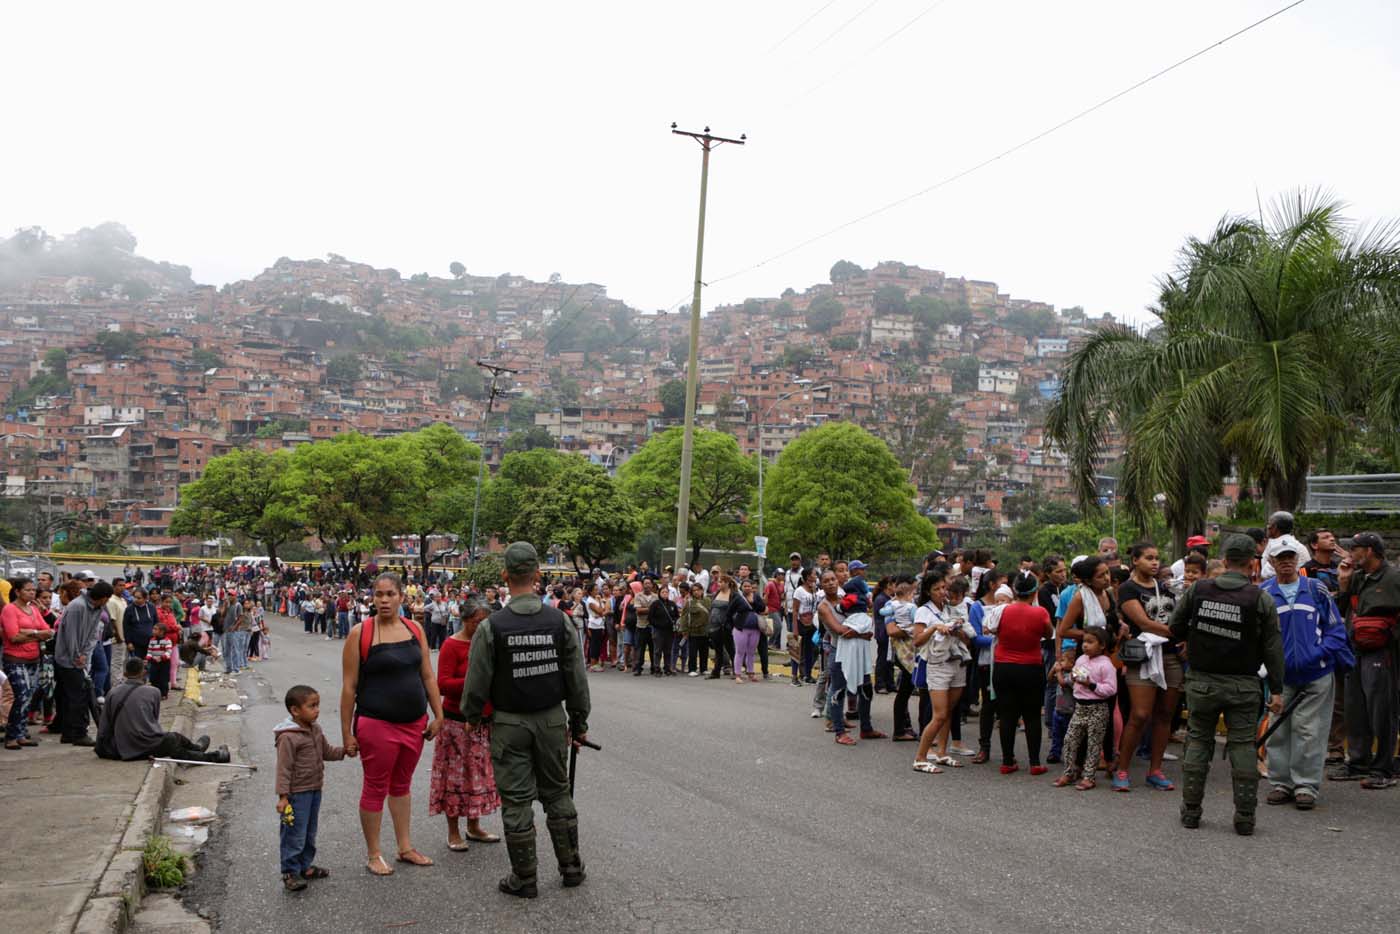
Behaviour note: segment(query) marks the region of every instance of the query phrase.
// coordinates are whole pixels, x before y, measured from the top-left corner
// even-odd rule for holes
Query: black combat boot
[[[499,881],[498,887],[501,892],[521,898],[537,898],[537,868],[535,831],[533,824],[528,830],[519,832],[506,832],[505,837],[506,846],[511,866],[511,873]]]
[[[1248,837],[1254,833],[1258,794],[1259,775],[1256,770],[1246,774],[1232,773],[1233,794],[1235,807],[1234,828],[1237,834]]]
[[[581,885],[586,878],[583,864],[578,849],[578,818],[547,819],[547,825],[557,860],[564,887],[575,887]]]
[[[1182,802],[1180,808],[1180,818],[1182,826],[1189,829],[1199,828],[1201,819],[1206,775],[1206,768],[1198,765],[1182,764]]]

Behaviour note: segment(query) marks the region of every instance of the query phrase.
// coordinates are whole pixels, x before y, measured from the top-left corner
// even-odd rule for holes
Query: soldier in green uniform
[[[482,622],[474,635],[461,709],[468,723],[480,724],[486,703],[494,706],[491,749],[497,787],[503,803],[503,823],[512,872],[498,883],[501,892],[529,899],[537,896],[537,869],[533,801],[540,799],[564,886],[578,886],[585,880],[584,866],[578,851],[577,815],[568,784],[566,757],[571,739],[576,747],[586,739],[590,700],[583,660],[573,627],[559,610],[545,606],[533,590],[540,571],[536,550],[529,543],[515,542],[505,550],[505,577],[511,594],[507,604]]]
[[[1249,577],[1256,550],[1254,542],[1244,534],[1228,536],[1222,552],[1227,571],[1218,578],[1197,581],[1179,602],[1171,618],[1170,628],[1174,639],[1186,641],[1189,669],[1184,686],[1189,713],[1188,736],[1182,762],[1183,776],[1181,822],[1185,828],[1199,828],[1205,783],[1215,748],[1215,726],[1223,712],[1227,729],[1227,752],[1231,764],[1235,810],[1233,827],[1240,836],[1253,834],[1259,777],[1254,741],[1262,697],[1258,668],[1265,666],[1271,697],[1268,710],[1276,714],[1282,709],[1284,658],[1277,610],[1271,597],[1251,582]]]

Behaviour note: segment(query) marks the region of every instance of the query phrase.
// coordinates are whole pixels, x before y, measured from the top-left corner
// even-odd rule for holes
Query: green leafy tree
[[[788,344],[784,348],[781,358],[782,366],[787,369],[800,371],[803,366],[815,359],[816,355],[810,346],[797,344]]]
[[[454,278],[459,279],[463,278],[466,274],[466,267],[459,261],[452,261],[449,265],[449,269],[450,273]]]
[[[526,430],[534,426],[535,415],[546,408],[539,400],[532,397],[521,397],[510,400],[506,421],[507,425],[513,430]]]
[[[241,534],[260,543],[271,561],[277,562],[280,547],[305,535],[305,527],[297,507],[296,490],[291,480],[291,453],[286,451],[267,452],[250,448],[235,450],[210,460],[200,478],[180,487],[179,502],[170,520],[169,534],[178,537]]]
[[[660,386],[659,395],[663,408],[663,416],[673,419],[685,417],[686,389],[686,383],[681,380],[670,380]]]
[[[1161,492],[1178,552],[1188,531],[1203,524],[1209,499],[1233,469],[1261,484],[1270,507],[1296,511],[1310,468],[1368,419],[1392,436],[1400,422],[1400,373],[1400,234],[1394,224],[1364,229],[1343,219],[1342,206],[1321,193],[1299,192],[1276,201],[1266,219],[1226,217],[1207,240],[1188,239],[1175,272],[1165,280],[1157,312],[1163,324],[1145,335],[1125,328],[1103,327],[1072,354],[1047,422],[1048,435],[1068,453],[1080,506],[1096,506],[1095,475],[1112,433],[1125,441],[1119,492],[1124,505],[1140,527],[1156,512],[1155,497]],[[1381,386],[1372,388],[1336,377],[1336,373],[1381,373]]]
[[[915,491],[907,479],[906,471],[883,441],[858,426],[848,423],[831,423],[804,433],[786,447],[765,479],[765,519],[772,538],[781,545],[774,553],[796,550],[806,554],[822,551],[867,560],[875,557],[921,554],[935,546],[938,540],[933,522],[918,513],[914,504]]]
[[[64,348],[51,348],[44,353],[43,361],[45,368],[55,377],[62,380],[67,380],[68,353]]]
[[[449,399],[461,396],[473,399],[483,399],[486,394],[485,380],[479,367],[464,365],[459,365],[457,369],[441,371],[438,376],[439,390],[444,398]]]
[[[512,539],[531,541],[542,554],[553,545],[563,546],[570,554],[576,569],[580,569],[579,560],[583,559],[583,567],[595,567],[615,553],[633,545],[640,525],[638,511],[602,467],[574,457],[540,494],[529,498],[516,516],[509,533]]]
[[[503,537],[507,535],[516,516],[530,498],[540,495],[570,463],[583,460],[582,456],[559,451],[550,446],[505,454],[497,473],[483,488],[479,530],[489,536]]]
[[[350,432],[330,439],[300,446],[292,450],[288,484],[296,503],[294,513],[300,522],[319,539],[333,565],[351,575],[357,574],[363,555],[379,548],[393,534],[408,530],[404,517],[396,512],[404,479],[413,473],[415,466],[408,447]]]
[[[948,364],[953,392],[958,393],[975,392],[978,387],[978,375],[980,367],[980,361],[974,356],[962,356],[953,360]]]
[[[874,311],[879,314],[891,314],[904,313],[908,311],[909,305],[907,292],[902,288],[893,284],[880,287],[874,294]]]
[[[859,345],[858,339],[853,335],[840,335],[830,339],[828,343],[831,350],[836,351],[852,351],[857,349]]]
[[[841,321],[845,310],[843,305],[832,296],[822,296],[812,302],[806,313],[806,322],[808,330],[814,333],[827,333],[837,324]]]
[[[325,378],[327,382],[347,386],[352,385],[360,379],[362,374],[362,366],[359,356],[352,354],[339,354],[330,359],[325,368]]]
[[[134,356],[142,344],[143,336],[133,331],[104,331],[98,333],[94,339],[98,350],[106,359],[114,359],[125,356]]]
[[[527,430],[514,432],[509,435],[504,443],[504,451],[508,453],[527,451],[539,448],[553,448],[557,446],[555,439],[546,428],[539,426],[533,426]]]
[[[401,517],[403,528],[417,538],[420,570],[425,578],[434,559],[429,550],[431,537],[440,534],[459,535],[469,528],[481,458],[481,450],[449,425],[436,424],[389,440],[388,445],[398,448],[411,470],[402,478],[394,507],[395,517]]]
[[[757,482],[757,463],[741,453],[736,437],[725,432],[697,429],[693,437],[691,486],[687,527],[692,562],[698,560],[701,550],[708,545],[736,545],[743,539],[745,530],[742,515],[752,501]],[[680,485],[680,464],[684,430],[677,426],[652,437],[618,469],[618,480],[629,499],[643,506],[643,527],[668,531],[674,541]]]
[[[222,367],[224,362],[220,354],[208,348],[199,347],[192,350],[191,359],[201,370],[207,370]]]
[[[877,434],[887,442],[900,465],[906,469],[906,476],[932,508],[940,508],[966,488],[963,475],[953,469],[963,452],[963,432],[952,416],[952,405],[947,399],[930,395],[901,395],[890,398],[883,418],[877,420]]]
[[[864,275],[865,269],[854,263],[843,259],[837,261],[830,269],[830,280],[833,284],[853,278]]]

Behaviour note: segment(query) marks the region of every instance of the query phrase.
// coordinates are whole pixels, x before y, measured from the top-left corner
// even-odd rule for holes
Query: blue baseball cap
[[[868,566],[860,560],[856,559],[849,562],[848,567],[849,571],[863,570]]]

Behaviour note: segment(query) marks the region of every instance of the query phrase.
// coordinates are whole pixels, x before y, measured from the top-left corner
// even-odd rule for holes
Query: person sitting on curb
[[[164,757],[198,762],[229,763],[230,757],[227,746],[221,746],[213,752],[208,752],[209,738],[204,735],[195,742],[178,733],[164,731],[159,721],[161,697],[160,691],[146,682],[146,665],[143,659],[133,657],[127,660],[124,670],[125,680],[110,692],[103,707],[96,745],[98,756],[129,761],[150,757]]]

